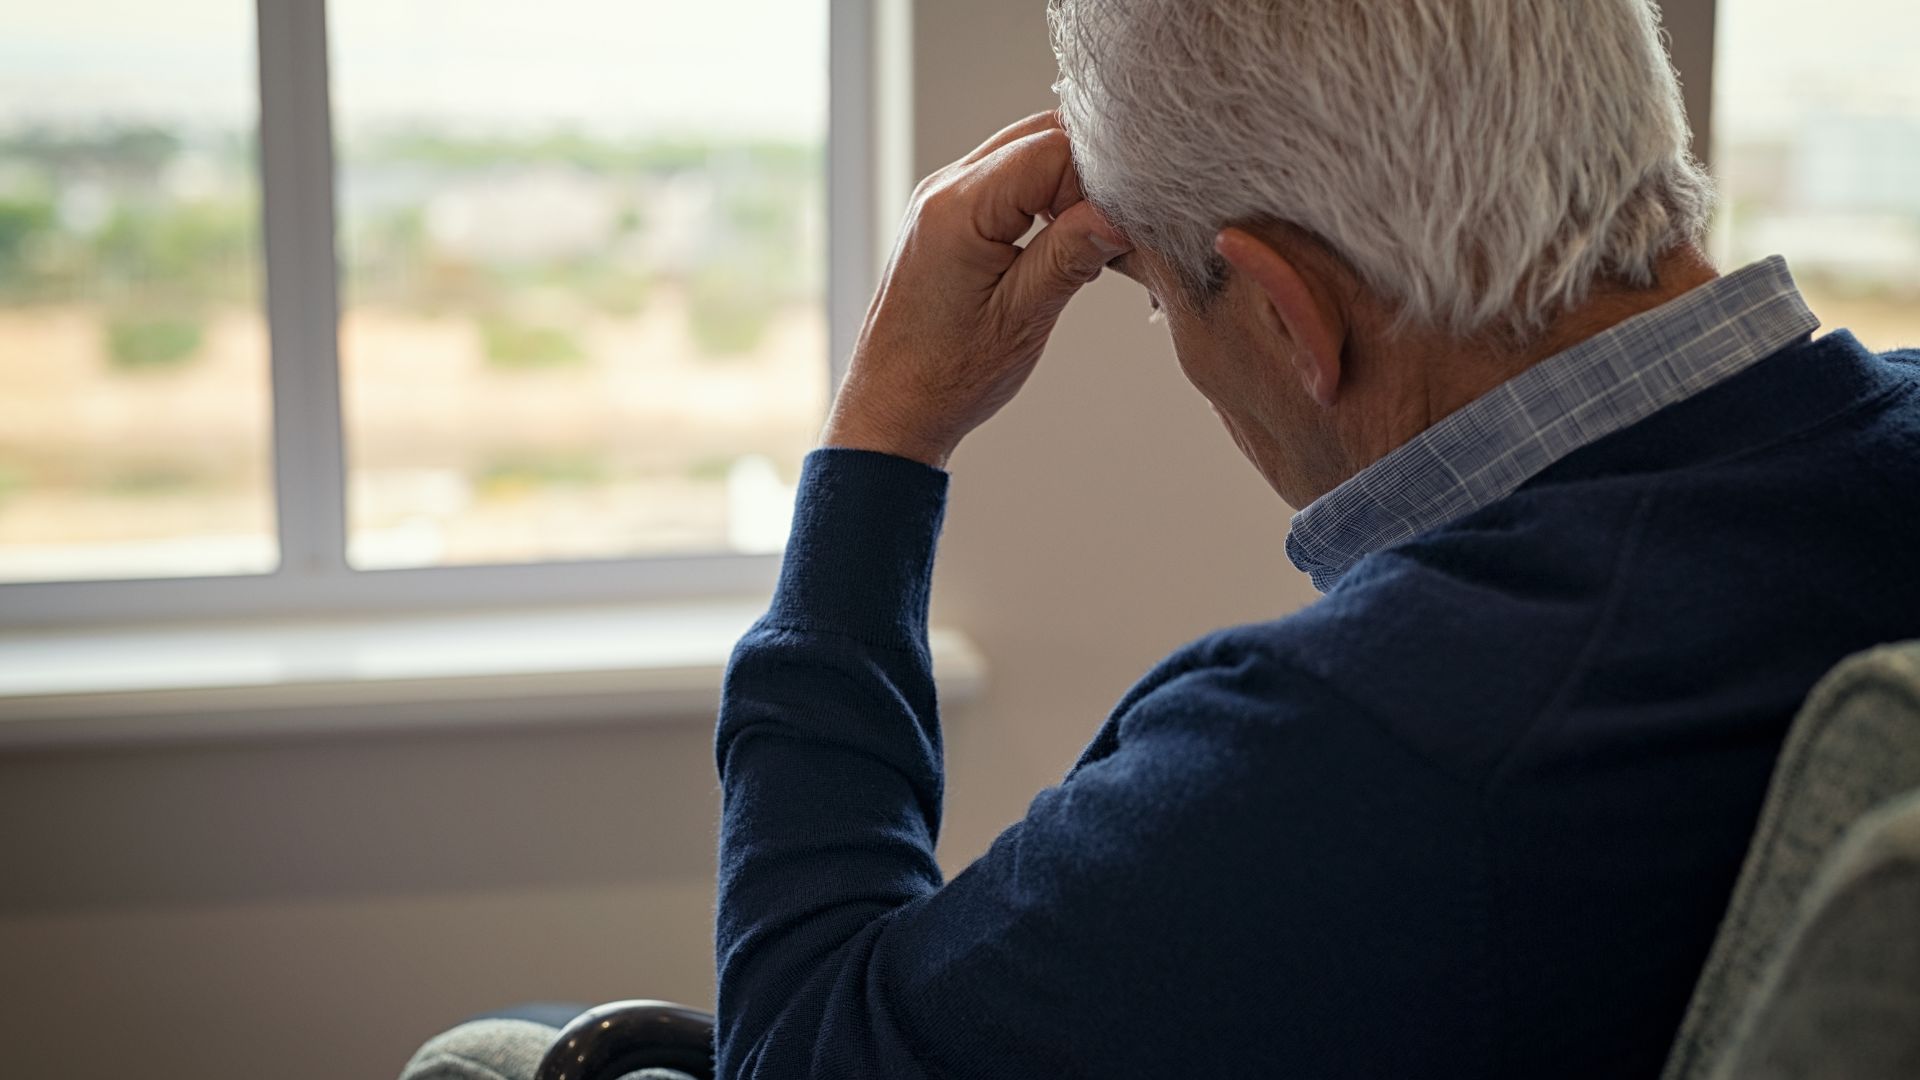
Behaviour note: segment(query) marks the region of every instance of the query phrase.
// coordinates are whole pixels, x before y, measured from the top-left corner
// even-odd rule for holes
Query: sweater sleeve
[[[1304,676],[1233,647],[1199,647],[1162,666],[1107,725],[1110,737],[965,871],[944,886],[934,856],[942,793],[940,738],[925,633],[928,584],[946,475],[898,458],[825,450],[808,459],[780,585],[770,611],[739,644],[729,668],[716,741],[723,796],[717,926],[719,1075],[724,1077],[967,1077],[1245,1074],[1253,1053],[1271,1075],[1426,1075],[1438,1055],[1478,1069],[1473,958],[1480,946],[1468,809],[1452,786]]]

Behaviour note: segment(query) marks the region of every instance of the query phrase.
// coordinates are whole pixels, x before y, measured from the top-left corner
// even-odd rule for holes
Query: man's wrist
[[[909,425],[836,410],[821,437],[820,447],[824,449],[845,449],[869,451],[903,458],[942,470],[947,467],[953,448],[943,441],[916,434]]]
[[[924,638],[928,590],[949,479],[946,473],[897,455],[850,448],[831,448],[812,452],[804,463],[796,499],[794,524],[770,613],[774,624],[830,630],[868,641],[909,642]]]

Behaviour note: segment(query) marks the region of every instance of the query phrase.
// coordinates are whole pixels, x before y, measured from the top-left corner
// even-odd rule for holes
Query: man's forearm
[[[946,460],[960,441],[1014,397],[1033,370],[1061,311],[1074,294],[1132,246],[1081,194],[1066,132],[1052,113],[1018,121],[919,185],[837,394],[824,444],[807,462],[779,587],[769,613],[741,642],[728,669],[716,745],[724,799],[716,944],[719,967],[719,1063],[724,1076],[752,1075],[766,1052],[779,1075],[903,1075],[914,1056],[892,1028],[887,997],[862,984],[875,943],[906,906],[941,887],[933,852],[941,800],[940,738],[926,633],[931,566],[944,505]],[[815,1046],[869,1055],[853,1061],[808,1057]]]
[[[836,976],[839,956],[894,909],[941,886],[933,851],[939,820],[942,781],[940,735],[926,639],[927,593],[948,478],[942,472],[904,459],[854,450],[824,450],[810,456],[804,469],[793,534],[771,610],[738,645],[727,674],[715,747],[724,795],[716,947],[719,973],[719,1054],[723,1075],[751,1075],[758,1047],[776,1025],[819,1023],[788,1011],[822,1012],[834,993],[811,982]]]

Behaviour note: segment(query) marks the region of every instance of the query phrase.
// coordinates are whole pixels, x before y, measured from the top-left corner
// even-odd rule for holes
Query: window
[[[254,161],[253,22],[246,0],[203,0],[178,11],[163,5],[6,3],[0,54],[0,465],[0,581],[261,573],[277,564],[271,473],[267,332],[262,314],[258,182]]]
[[[359,569],[685,552],[777,550],[784,538],[790,484],[823,419],[827,392],[823,172],[826,103],[825,8],[820,3],[768,0],[752,5],[644,5],[625,0],[551,0],[538,4],[475,4],[454,0],[331,0],[333,92],[344,287],[340,343],[347,434],[349,559]],[[689,43],[728,41],[724,59]]]
[[[800,461],[825,415],[833,357],[871,277],[867,192],[866,5],[849,0],[755,0],[733,5],[640,5],[614,0],[472,5],[446,0],[169,0],[74,0],[58,5],[0,0],[0,5],[0,619],[256,612],[389,604],[510,602],[739,588],[770,580]]]
[[[1786,254],[1811,307],[1828,328],[1849,328],[1871,349],[1920,346],[1920,79],[1914,79],[1912,43],[1920,37],[1920,6],[1909,0],[1837,0],[1812,11],[1790,0],[1718,0],[1715,74],[1714,163],[1723,198],[1714,238],[1716,258],[1727,268],[1775,253]]]

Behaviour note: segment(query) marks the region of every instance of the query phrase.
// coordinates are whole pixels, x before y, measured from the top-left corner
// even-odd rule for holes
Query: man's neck
[[[1517,365],[1500,382],[1635,317],[1662,306],[1721,276],[1695,245],[1687,245],[1667,254],[1655,267],[1655,283],[1647,289],[1616,288],[1600,290],[1584,304],[1559,317],[1536,342],[1520,352]],[[1454,406],[1458,407],[1498,385],[1498,381]]]
[[[1583,304],[1560,315],[1545,331],[1518,348],[1490,336],[1466,340],[1428,336],[1390,343],[1381,352],[1392,351],[1392,360],[1372,367],[1389,384],[1366,387],[1382,405],[1358,410],[1359,421],[1347,439],[1349,464],[1355,473],[1471,402],[1532,367],[1630,319],[1664,305],[1720,276],[1696,246],[1688,245],[1667,254],[1656,267],[1656,281],[1650,289],[1602,288]]]

